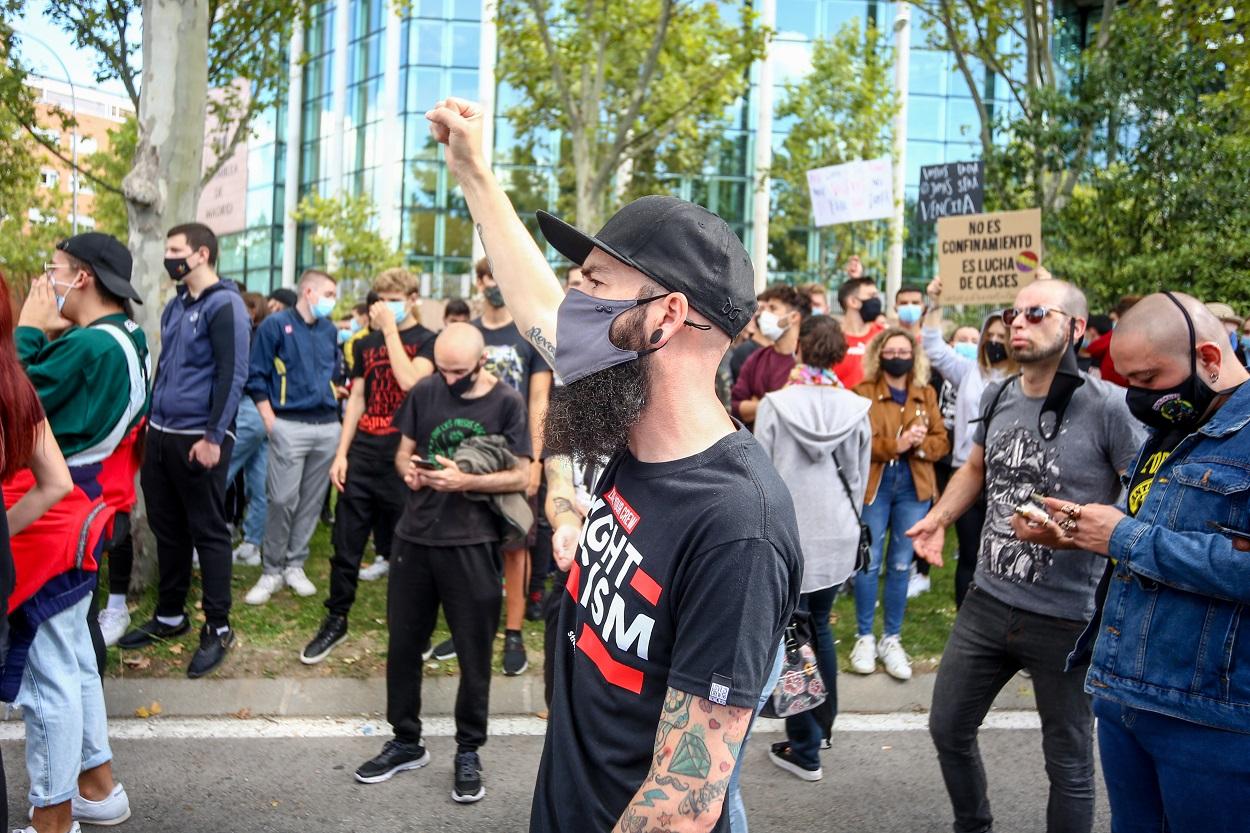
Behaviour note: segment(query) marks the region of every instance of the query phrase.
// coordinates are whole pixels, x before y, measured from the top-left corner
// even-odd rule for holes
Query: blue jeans
[[[800,597],[799,608],[811,612],[817,666],[827,690],[833,718],[837,717],[837,658],[833,635],[829,623],[829,616],[840,585],[804,594]],[[785,728],[791,751],[797,763],[808,766],[819,766],[819,751],[823,732],[814,710],[801,713],[785,720]]]
[[[259,547],[263,543],[267,512],[266,480],[268,452],[268,439],[262,419],[253,401],[245,396],[241,401],[236,420],[236,440],[227,474],[227,484],[233,483],[238,472],[245,469],[245,486],[248,502],[243,523],[243,540]]]
[[[42,622],[31,645],[15,705],[21,707],[26,731],[25,754],[30,783],[29,800],[34,807],[48,807],[68,801],[78,794],[78,778],[80,773],[111,761],[103,689],[87,622],[87,612],[92,599],[89,594],[72,606]]]
[[[1250,734],[1215,729],[1161,714],[1127,707],[1095,696],[1092,707],[1097,721],[1098,742],[1112,815],[1111,833],[1234,833],[1245,830],[1250,814]]]
[[[882,569],[884,545],[887,531],[890,539],[884,561],[887,566],[884,594],[884,637],[900,635],[907,603],[907,590],[914,547],[904,532],[924,517],[932,502],[917,499],[910,466],[904,461],[884,466],[879,487],[873,502],[863,507],[863,518],[872,530],[872,554],[870,566],[859,573],[854,584],[858,636],[872,635],[879,576]]]
[[[747,741],[751,738],[749,729],[738,756],[728,789],[723,812],[729,816],[731,833],[748,833],[748,826],[744,804],[742,799],[739,779]],[[761,692],[756,709],[756,717],[771,696],[779,680],[784,656],[784,646],[779,645],[771,673]]]

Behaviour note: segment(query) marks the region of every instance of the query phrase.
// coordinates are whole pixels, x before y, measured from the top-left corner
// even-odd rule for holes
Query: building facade
[[[315,7],[311,24],[292,39],[292,54],[306,57],[292,62],[290,90],[284,104],[267,114],[249,148],[245,231],[224,236],[221,272],[261,292],[292,282],[302,269],[315,264],[310,227],[293,222],[289,213],[305,195],[369,194],[377,208],[379,231],[396,245],[434,298],[466,294],[475,250],[472,220],[429,135],[424,113],[434,101],[450,95],[487,102],[493,113],[493,158],[497,174],[523,214],[556,205],[557,188],[553,168],[560,143],[554,137],[539,154],[523,153],[505,113],[517,94],[494,80],[495,39],[489,0],[412,0],[402,17],[392,13],[390,0],[325,0]],[[784,121],[761,117],[809,67],[812,44],[851,22],[891,33],[896,3],[873,0],[775,0],[775,33],[768,66],[753,67],[749,93],[726,115],[725,151],[699,171],[663,180],[670,193],[703,204],[726,219],[754,253],[767,238],[768,205],[752,198],[762,143],[779,148],[788,128]],[[905,176],[907,196],[916,197],[920,166],[980,157],[978,116],[965,81],[948,53],[928,49],[919,20],[912,20]],[[995,90],[991,73],[976,67],[985,99],[996,107],[1009,107],[1006,90]],[[907,268],[916,273],[924,270],[923,234],[913,234]],[[808,253],[813,264],[822,260],[820,235],[812,235]],[[810,276],[790,273],[771,277],[799,281]],[[904,275],[917,281],[927,274]],[[762,81],[772,88],[762,96]]]

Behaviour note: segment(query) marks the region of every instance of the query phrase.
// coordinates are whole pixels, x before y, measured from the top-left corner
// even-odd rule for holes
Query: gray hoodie
[[[833,387],[800,385],[790,386],[766,395],[759,405],[755,425],[756,436],[793,495],[804,559],[802,593],[809,593],[843,583],[854,571],[859,532],[855,511],[862,507],[870,461],[871,431],[868,418],[870,401],[847,390]],[[853,508],[838,476],[833,459],[834,452],[849,483],[856,504]]]

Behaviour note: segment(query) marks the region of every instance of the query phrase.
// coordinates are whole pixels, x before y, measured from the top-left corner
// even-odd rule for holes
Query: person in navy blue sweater
[[[150,526],[156,538],[160,579],[158,601],[153,619],[124,635],[117,644],[130,650],[185,633],[191,626],[185,607],[191,578],[193,549],[199,553],[205,619],[199,646],[188,667],[188,677],[200,678],[220,665],[235,639],[230,624],[232,562],[231,541],[225,507],[226,477],[234,441],[234,423],[246,379],[250,322],[240,291],[233,281],[219,279],[215,271],[219,243],[214,233],[204,224],[190,223],[174,227],[168,233],[164,268],[178,286],[177,294],[166,306],[161,316],[161,354],[154,381],[141,482]]]

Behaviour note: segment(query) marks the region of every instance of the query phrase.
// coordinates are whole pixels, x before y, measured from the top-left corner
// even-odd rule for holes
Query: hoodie
[[[823,386],[793,385],[765,395],[759,406],[754,433],[793,495],[804,562],[801,592],[808,593],[842,584],[854,571],[859,535],[857,513],[862,506],[870,464],[871,430],[868,419],[869,401],[845,389]],[[854,506],[846,494],[834,465],[834,453],[851,488]]]
[[[943,339],[940,329],[927,327],[922,330],[922,346],[934,370],[956,387],[955,420],[952,438],[952,468],[957,469],[966,463],[972,447],[975,430],[974,420],[979,419],[982,396],[986,388],[991,384],[1006,378],[1006,374],[996,369],[984,370],[977,361],[960,356]],[[990,320],[988,316],[981,327],[981,336],[983,341]]]

